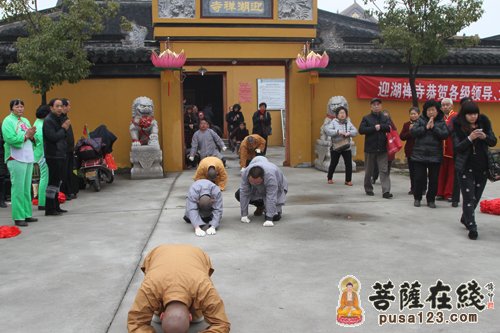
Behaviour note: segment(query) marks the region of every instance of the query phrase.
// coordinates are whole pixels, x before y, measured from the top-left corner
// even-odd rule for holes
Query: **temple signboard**
[[[217,17],[218,18],[268,18],[272,19],[273,15],[273,0],[201,0],[202,8],[202,17],[207,18]]]

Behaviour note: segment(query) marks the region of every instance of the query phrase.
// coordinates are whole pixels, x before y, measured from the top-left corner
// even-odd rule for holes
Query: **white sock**
[[[196,236],[200,237],[204,237],[206,234],[206,232],[199,227],[198,226],[195,230],[195,232]]]
[[[209,235],[214,235],[216,234],[216,230],[212,225],[211,227],[207,229],[206,233]]]

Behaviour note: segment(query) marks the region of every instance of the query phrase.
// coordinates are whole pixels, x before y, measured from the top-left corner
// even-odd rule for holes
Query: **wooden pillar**
[[[163,154],[163,167],[165,172],[182,171],[184,158],[183,143],[183,121],[182,98],[182,84],[180,80],[180,71],[162,71],[161,74],[161,128],[160,132]]]
[[[311,129],[312,123],[312,91],[309,82],[309,73],[299,73],[295,61],[291,61],[291,65],[288,70],[288,117],[287,122],[289,122],[287,139],[288,145],[288,154],[289,158],[287,162],[292,167],[312,165],[314,158],[314,154],[312,140],[312,133]]]

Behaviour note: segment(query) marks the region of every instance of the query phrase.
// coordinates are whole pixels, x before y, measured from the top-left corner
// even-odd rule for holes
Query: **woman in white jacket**
[[[326,134],[332,137],[331,158],[327,179],[328,179],[328,184],[333,184],[334,182],[332,178],[339,161],[340,156],[342,156],[345,164],[345,185],[352,186],[352,156],[350,144],[352,137],[356,136],[358,132],[348,117],[348,111],[345,107],[341,106],[335,110],[337,116],[325,129]]]

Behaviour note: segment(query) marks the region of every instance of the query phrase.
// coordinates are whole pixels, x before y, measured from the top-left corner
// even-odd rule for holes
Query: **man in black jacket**
[[[73,131],[71,124],[66,132],[66,139],[67,145],[65,162],[63,168],[61,190],[66,196],[66,200],[71,200],[77,197],[77,195],[75,192],[75,185],[72,180],[73,180],[74,158],[74,149],[75,143]],[[63,98],[61,100],[63,104],[63,112],[62,117],[63,121],[69,119],[68,114],[71,109],[71,105],[70,100]]]
[[[364,147],[365,157],[365,171],[364,186],[366,194],[370,196],[374,196],[372,180],[371,182],[376,164],[378,166],[382,189],[383,194],[383,198],[390,199],[394,196],[390,193],[391,185],[388,167],[387,144],[386,133],[390,132],[390,122],[388,117],[383,116],[382,112],[382,101],[378,98],[373,98],[370,103],[371,107],[371,113],[363,118],[359,128],[359,133],[365,135],[365,143]]]
[[[66,139],[68,130],[71,124],[69,119],[64,120],[63,115],[63,104],[61,99],[54,98],[50,101],[49,105],[51,109],[51,113],[45,118],[43,129],[44,147],[45,156],[49,171],[49,180],[46,192],[46,200],[45,215],[58,215],[67,211],[60,208],[58,198],[59,190],[62,175],[63,175],[67,149],[67,143]]]

